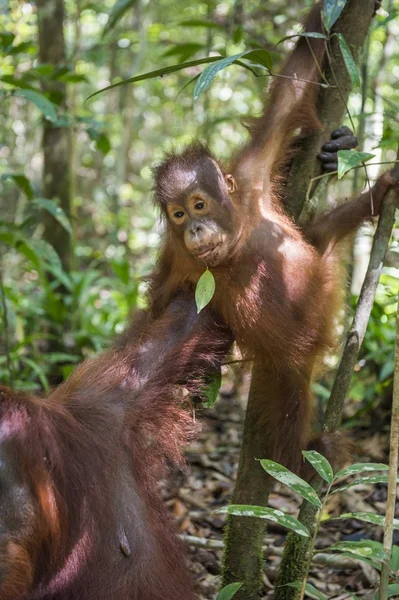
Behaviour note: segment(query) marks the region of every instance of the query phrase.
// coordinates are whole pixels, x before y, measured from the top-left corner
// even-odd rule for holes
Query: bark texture
[[[54,124],[46,119],[43,124],[43,139],[42,143],[44,160],[43,169],[43,197],[57,201],[68,217],[71,217],[71,179],[70,174],[71,144],[69,127]],[[64,33],[64,0],[37,0],[37,6],[39,37],[39,59],[42,64],[51,64],[55,70],[66,65]],[[44,213],[43,218],[45,239],[54,247],[60,257],[64,271],[69,271],[71,264],[71,240],[67,231],[50,214]],[[43,92],[48,94],[49,98],[65,110],[66,106],[66,85],[58,80],[48,77],[43,84]]]

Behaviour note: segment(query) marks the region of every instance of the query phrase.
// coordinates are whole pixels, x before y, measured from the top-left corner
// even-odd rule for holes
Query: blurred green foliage
[[[56,367],[66,376],[78,361],[104,348],[123,327],[130,312],[144,303],[145,279],[154,264],[161,231],[151,200],[151,166],[162,158],[164,152],[180,146],[199,134],[223,160],[243,138],[242,116],[257,112],[267,79],[261,70],[255,74],[236,65],[221,70],[194,106],[193,98],[194,84],[204,67],[197,66],[166,76],[116,88],[84,102],[95,91],[130,77],[164,67],[209,56],[232,56],[262,47],[268,50],[276,68],[293,41],[289,39],[276,46],[277,41],[298,31],[299,16],[313,3],[309,0],[286,3],[281,0],[240,2],[231,0],[219,2],[211,0],[182,5],[174,0],[152,3],[147,0],[67,0],[64,26],[67,62],[58,68],[38,61],[37,8],[33,2],[14,0],[0,4],[0,96],[3,109],[0,114],[0,265],[1,269],[0,310],[0,381],[28,390],[47,388]],[[399,60],[394,41],[399,34],[399,0],[387,0],[388,12],[377,16],[366,55],[368,77],[362,114],[362,93],[358,89],[350,99],[349,108],[356,124],[366,120],[365,149],[378,155],[372,162],[393,159],[399,138],[398,90]],[[386,269],[352,390],[352,398],[367,407],[391,384],[397,261],[393,258]],[[42,123],[45,118],[55,126],[71,128],[72,212],[70,219],[59,209],[56,198],[42,198]],[[73,269],[65,274],[56,253],[43,238],[42,214],[50,212],[67,231],[73,229]],[[62,80],[67,86],[66,100],[54,92],[42,94],[42,83]],[[333,189],[334,196],[352,193],[352,174]],[[54,338],[61,342],[62,352],[48,351]]]

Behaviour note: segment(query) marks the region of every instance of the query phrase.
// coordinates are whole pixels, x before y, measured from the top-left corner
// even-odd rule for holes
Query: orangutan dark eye
[[[184,214],[184,212],[182,211],[177,211],[174,213],[174,217],[177,219],[179,219],[183,218]]]
[[[195,204],[195,209],[199,211],[204,209],[203,208],[205,207],[205,203],[201,201],[200,201]]]

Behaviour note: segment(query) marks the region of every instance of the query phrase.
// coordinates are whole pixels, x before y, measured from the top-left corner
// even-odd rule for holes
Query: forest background
[[[204,65],[194,65],[174,73],[115,87],[87,101],[93,92],[136,75],[209,56],[229,56],[261,47],[270,51],[275,72],[294,42],[291,36],[298,32],[300,18],[314,2],[310,1],[239,1],[181,3],[171,0],[158,3],[135,0],[83,1],[39,0],[35,3],[0,0],[0,259],[0,382],[22,390],[44,393],[68,376],[78,362],[108,347],[125,326],[129,313],[144,305],[145,281],[154,264],[162,230],[151,200],[151,167],[162,159],[164,153],[199,136],[222,158],[230,156],[232,149],[243,141],[245,132],[240,119],[260,110],[263,90],[270,76],[259,64],[247,69],[237,64],[221,71],[195,103],[194,84]],[[386,0],[373,22],[359,66],[361,80],[354,87],[347,106],[362,149],[374,155],[366,169],[352,170],[322,197],[322,207],[333,206],[337,198],[353,195],[386,168],[378,163],[395,160],[399,137],[399,0]],[[395,322],[399,284],[399,228],[395,227],[365,340],[355,371],[345,411],[345,427],[362,429],[367,438],[387,429],[394,367]],[[348,257],[348,303],[353,307],[362,282],[371,245],[373,227],[363,226]],[[332,370],[315,387],[320,414],[333,382]],[[328,367],[336,365],[337,355],[328,358]]]

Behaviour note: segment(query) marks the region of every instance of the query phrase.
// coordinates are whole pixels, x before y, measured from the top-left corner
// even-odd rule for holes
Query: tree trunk
[[[56,200],[69,218],[71,214],[70,161],[71,154],[70,131],[68,127],[58,125],[45,120],[43,126],[43,139],[42,143],[44,160],[43,169],[43,194],[45,198]],[[63,0],[37,0],[37,6],[39,37],[39,58],[41,63],[51,65],[56,69],[66,65],[64,34],[63,28],[64,20],[64,5]],[[71,258],[72,248],[69,233],[47,212],[43,214],[44,237],[55,249],[61,260],[64,270],[68,272],[71,266]],[[43,83],[43,91],[64,110],[66,109],[66,84],[57,80],[48,78]]]
[[[330,131],[341,124],[351,86],[351,82],[340,52],[337,38],[333,36],[330,47],[332,66],[326,65],[324,71],[329,82],[334,86],[339,85],[339,89],[330,88],[322,90],[318,105],[318,115],[323,126],[320,131],[304,140],[294,159],[288,180],[286,205],[287,211],[298,220],[303,212],[310,214],[312,209],[305,206],[308,187],[312,177],[320,173],[316,157],[323,139],[329,139]],[[233,499],[234,503],[256,504],[266,506],[271,485],[255,458],[270,458],[270,450],[267,443],[267,433],[258,427],[259,417],[262,412],[263,403],[269,401],[258,385],[267,374],[267,366],[258,363],[254,365],[244,429],[239,468]],[[260,519],[229,517],[225,535],[225,549],[223,571],[223,585],[236,581],[242,582],[244,586],[235,594],[235,600],[257,600],[260,596],[263,580],[262,546],[265,528],[264,520]],[[357,58],[364,43],[374,10],[374,0],[348,0],[345,10],[334,28],[334,32],[343,34],[352,51],[353,55]],[[290,548],[285,555],[283,573],[280,585],[301,576],[305,565],[306,549],[298,536],[292,536]],[[291,588],[280,588],[275,598],[293,597],[296,591]],[[308,522],[313,520],[314,512],[307,510],[313,507],[306,506],[303,510]]]

